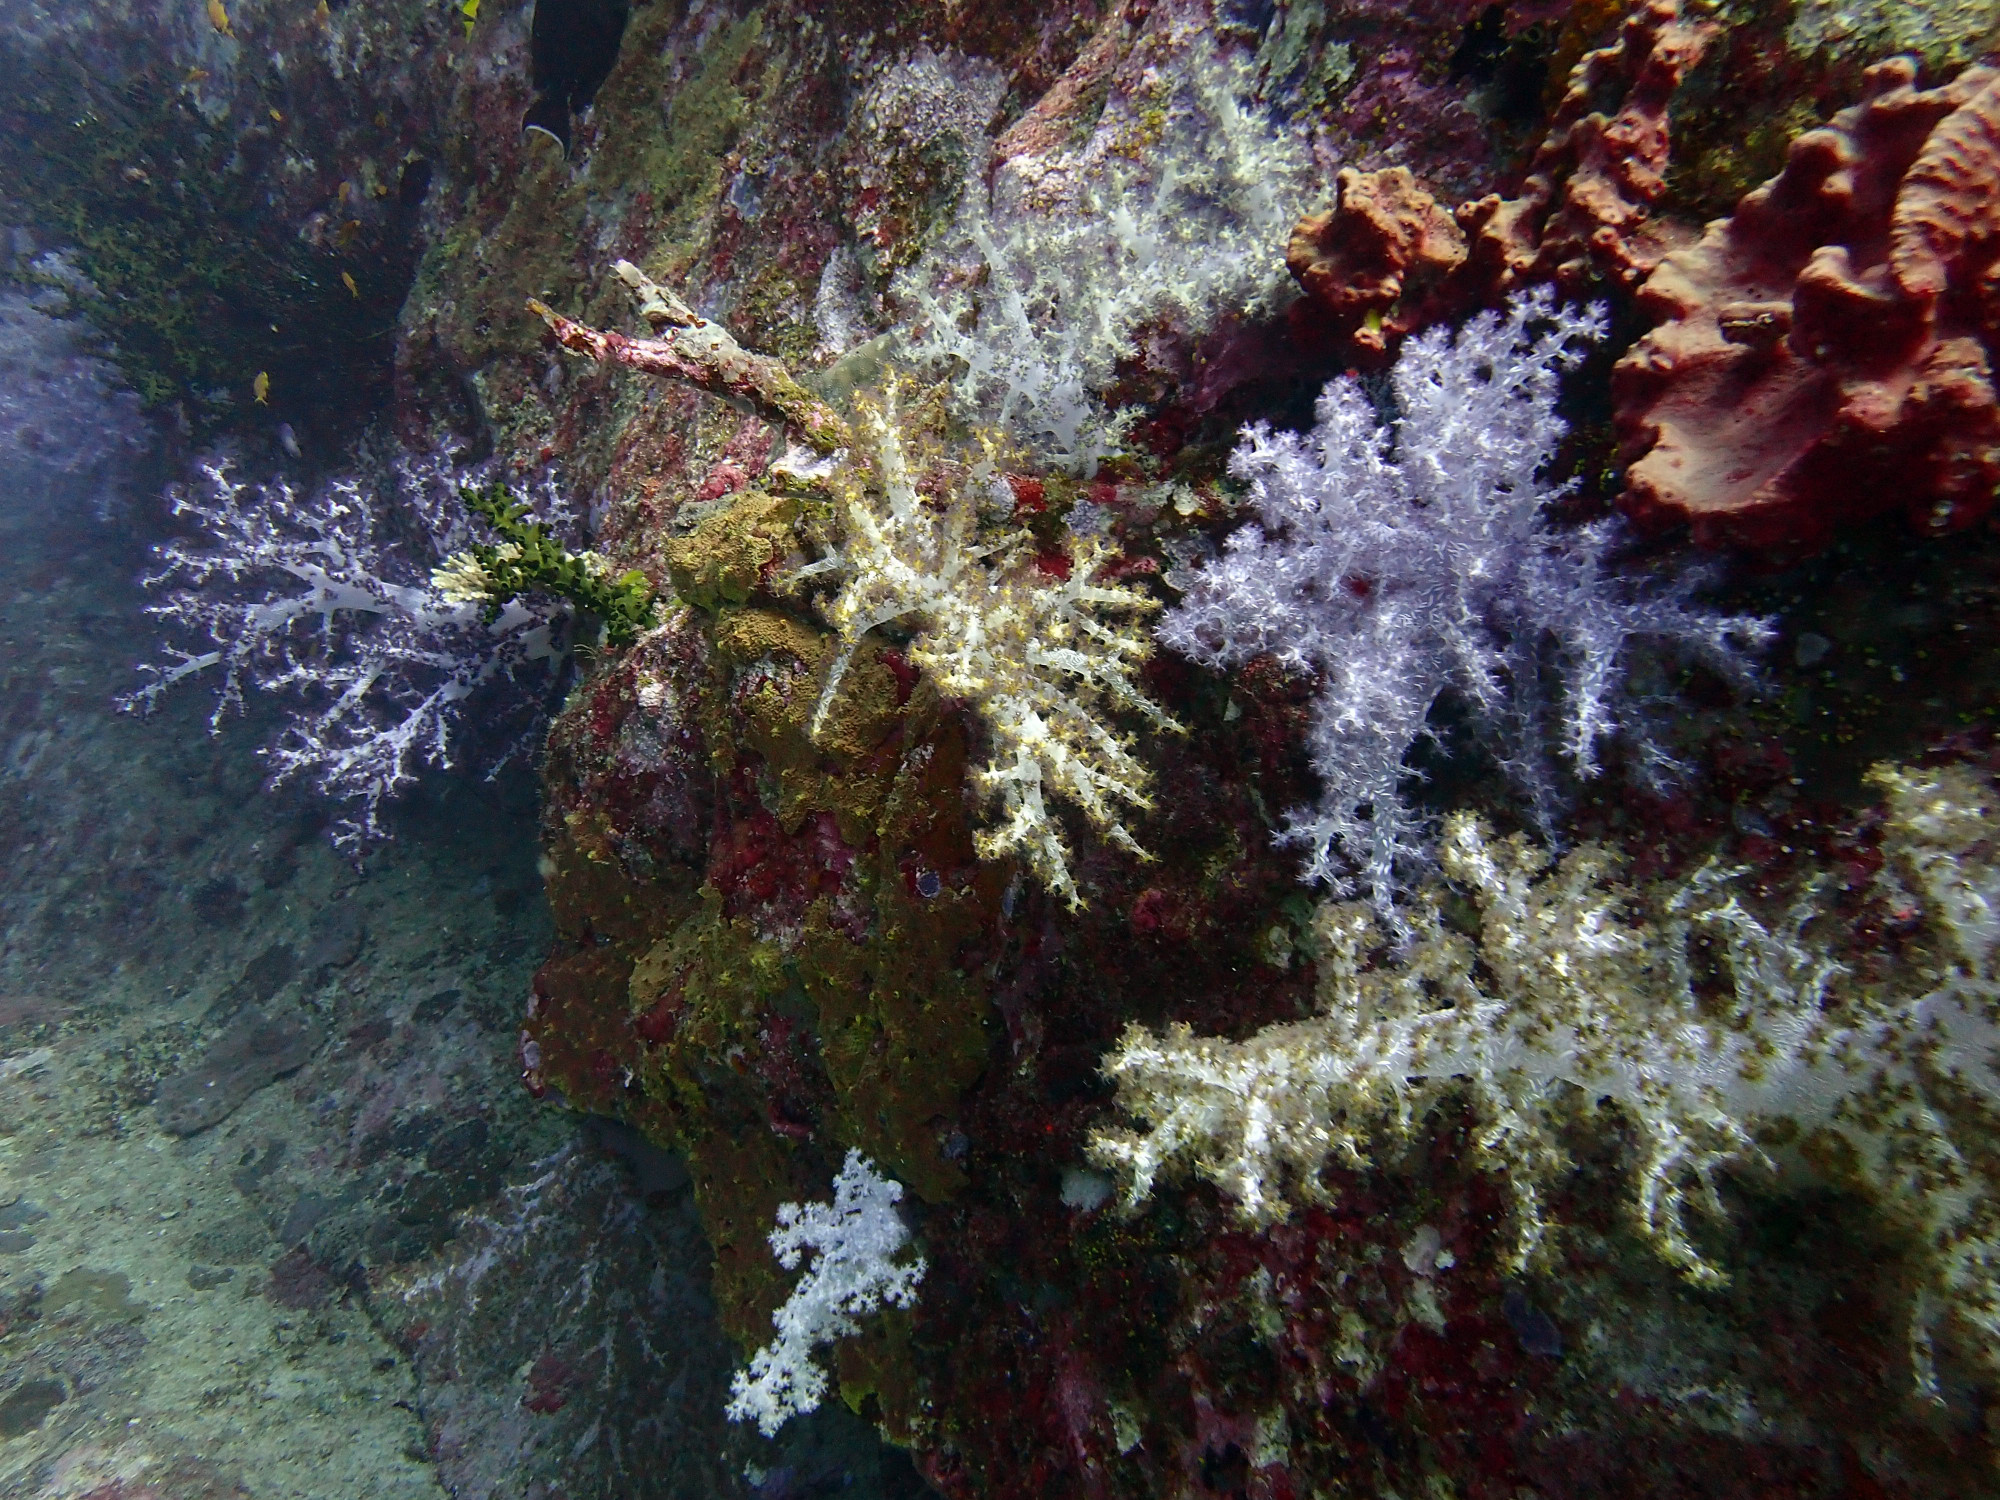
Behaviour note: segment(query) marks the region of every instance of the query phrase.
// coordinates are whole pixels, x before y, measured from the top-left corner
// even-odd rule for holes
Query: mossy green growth
[[[1869,60],[1897,52],[1916,52],[1935,73],[1946,74],[1970,62],[2000,40],[2000,14],[1989,0],[1800,0],[1793,13],[1786,40],[1796,55]]]
[[[522,593],[539,592],[563,598],[601,621],[606,645],[625,646],[657,622],[656,594],[644,574],[635,569],[614,576],[609,563],[595,552],[570,552],[530,515],[529,506],[503,484],[495,483],[481,487],[463,486],[459,495],[469,510],[487,520],[502,539],[498,544],[477,544],[454,555],[433,573],[433,580],[449,599],[483,603],[488,621],[496,619],[504,606]]]
[[[269,210],[270,178],[285,169],[285,144],[276,122],[257,116],[249,124],[209,122],[177,79],[178,68],[159,61],[114,84],[54,48],[44,55],[0,48],[0,126],[10,147],[0,155],[0,203],[9,219],[64,247],[81,286],[69,274],[23,271],[27,281],[50,280],[73,298],[79,312],[111,341],[110,355],[148,408],[181,403],[188,419],[204,430],[253,404],[254,377],[266,372],[272,409],[293,415],[364,404],[387,385],[391,345],[384,335],[403,290],[399,254],[384,234],[371,229],[349,257],[311,246]],[[349,290],[338,275],[345,265],[359,266],[394,266],[392,275],[367,275],[367,296]]]

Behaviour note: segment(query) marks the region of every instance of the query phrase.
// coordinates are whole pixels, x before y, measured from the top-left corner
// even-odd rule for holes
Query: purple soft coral
[[[1456,693],[1545,828],[1559,803],[1551,741],[1581,778],[1596,774],[1598,743],[1622,732],[1642,774],[1657,778],[1670,764],[1624,690],[1624,656],[1634,637],[1654,637],[1700,655],[1734,678],[1748,674],[1743,652],[1769,639],[1768,622],[1693,607],[1696,572],[1650,583],[1621,576],[1612,565],[1617,523],[1554,527],[1545,508],[1571,488],[1539,477],[1566,429],[1555,408],[1561,376],[1603,332],[1602,311],[1559,306],[1544,288],[1515,298],[1507,309],[1411,339],[1393,370],[1394,419],[1385,426],[1352,376],[1328,384],[1317,406],[1318,426],[1306,437],[1253,424],[1232,459],[1231,472],[1248,483],[1258,520],[1230,536],[1224,555],[1201,568],[1158,632],[1167,645],[1207,665],[1226,668],[1263,654],[1322,679],[1308,746],[1324,791],[1317,805],[1292,811],[1284,839],[1307,849],[1304,879],[1350,891],[1349,864],[1380,911],[1393,914],[1398,878],[1430,864],[1423,822],[1401,792],[1408,756],[1444,693]]]
[[[539,661],[552,673],[564,667],[563,607],[539,601],[510,603],[489,623],[478,604],[449,601],[430,580],[430,568],[464,540],[468,525],[457,498],[459,483],[475,477],[436,457],[402,459],[381,487],[338,478],[305,495],[281,479],[260,485],[240,481],[226,457],[202,461],[193,483],[175,492],[175,513],[192,518],[207,536],[157,548],[161,567],[143,582],[162,596],[148,610],[191,644],[164,643],[165,661],[141,666],[152,680],[120,702],[128,710],[147,713],[177,682],[203,675],[216,683],[211,729],[243,704],[246,687],[284,693],[299,703],[279,739],[266,749],[276,783],[299,777],[352,811],[333,828],[335,845],[354,851],[381,836],[380,805],[415,777],[418,764],[446,766],[466,699],[483,684]],[[397,531],[419,532],[431,555],[411,558],[393,540]]]

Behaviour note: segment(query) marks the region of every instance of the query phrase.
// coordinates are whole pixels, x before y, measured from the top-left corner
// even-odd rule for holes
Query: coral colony
[[[1495,758],[1528,798],[1540,827],[1552,826],[1559,797],[1553,763],[1557,753],[1579,777],[1597,773],[1599,743],[1623,732],[1644,771],[1656,776],[1665,757],[1622,688],[1633,639],[1648,636],[1691,650],[1740,678],[1739,647],[1769,638],[1767,622],[1699,610],[1687,601],[1694,579],[1653,587],[1621,577],[1613,563],[1620,531],[1614,522],[1567,528],[1551,525],[1547,508],[1571,489],[1541,478],[1566,430],[1556,411],[1560,376],[1602,332],[1602,312],[1561,306],[1544,290],[1515,297],[1504,314],[1480,314],[1455,332],[1437,328],[1408,342],[1392,374],[1394,417],[1386,425],[1352,377],[1328,385],[1306,438],[1254,424],[1231,460],[1231,473],[1248,484],[1256,520],[1230,536],[1223,556],[1200,568],[1159,631],[1162,641],[1208,666],[1229,669],[1262,655],[1321,679],[1308,745],[1323,790],[1317,806],[1292,813],[1285,838],[1306,848],[1305,879],[1346,890],[1345,859],[1381,912],[1392,917],[1402,877],[1426,863],[1422,824],[1403,791],[1408,757],[1447,692],[1472,712]]]
[[[1912,1221],[1926,1247],[1938,1297],[1982,1330],[1986,1355],[2000,1359],[2000,1191],[1980,1141],[2000,1120],[2000,971],[1993,962],[2000,945],[2000,798],[1963,769],[1927,772],[1881,767],[1873,775],[1890,809],[1884,878],[1905,890],[1938,947],[1933,961],[1884,988],[1855,984],[1815,939],[1825,897],[1811,886],[1768,925],[1744,904],[1740,875],[1710,862],[1684,881],[1643,893],[1628,883],[1618,855],[1588,844],[1557,861],[1521,835],[1501,840],[1467,814],[1449,820],[1441,872],[1478,913],[1471,933],[1444,919],[1445,887],[1421,888],[1407,913],[1413,938],[1391,957],[1378,919],[1364,904],[1327,904],[1315,916],[1320,1014],[1235,1041],[1131,1028],[1106,1064],[1123,1108],[1147,1128],[1099,1132],[1091,1154],[1124,1176],[1128,1206],[1143,1200],[1164,1168],[1191,1168],[1218,1184],[1248,1221],[1266,1224],[1287,1214],[1286,1186],[1312,1198],[1329,1157],[1360,1164],[1402,1152],[1448,1096],[1471,1102],[1474,1152],[1506,1183],[1513,1200],[1517,1266],[1545,1250],[1542,1192],[1568,1167],[1561,1122],[1611,1106],[1635,1136],[1631,1213],[1643,1237],[1697,1283],[1723,1277],[1689,1234],[1688,1209],[1720,1214],[1719,1169],[1770,1160],[1766,1144],[1790,1135],[1789,1156],[1835,1151],[1888,1215]],[[1721,961],[1721,1003],[1697,989],[1704,953]]]
[[[1057,568],[1039,568],[1019,535],[980,543],[976,531],[982,478],[975,467],[938,513],[922,503],[915,489],[892,394],[880,408],[863,408],[863,434],[873,447],[872,473],[846,470],[840,499],[846,543],[838,560],[844,584],[825,612],[839,643],[812,722],[822,725],[855,650],[868,633],[896,621],[915,625],[909,658],[947,694],[971,704],[987,727],[993,747],[988,764],[972,772],[973,787],[1000,806],[1000,822],[977,837],[981,858],[1019,856],[1047,888],[1077,905],[1068,849],[1046,797],[1059,796],[1083,811],[1094,829],[1122,849],[1144,855],[1119,818],[1118,805],[1147,809],[1148,770],[1099,707],[1138,714],[1158,732],[1179,728],[1139,688],[1134,673],[1150,653],[1150,641],[1120,620],[1158,608],[1149,594],[1101,580],[1108,552],[1096,538],[1071,536]]]
[[[783,1268],[796,1270],[805,1254],[814,1259],[773,1317],[776,1339],[758,1350],[734,1380],[728,1414],[737,1421],[754,1420],[768,1437],[792,1416],[816,1410],[826,1393],[830,1377],[811,1357],[815,1349],[859,1331],[858,1317],[889,1307],[911,1307],[927,1268],[923,1256],[899,1263],[895,1258],[910,1239],[895,1206],[904,1193],[901,1184],[885,1179],[858,1151],[850,1151],[834,1182],[833,1204],[781,1204],[768,1242]]]
[[[1224,314],[1243,316],[1266,310],[1283,281],[1282,238],[1303,205],[1310,164],[1299,138],[1276,134],[1238,99],[1245,70],[1199,50],[1185,79],[1162,75],[1147,98],[1130,102],[1132,116],[1105,122],[1084,149],[1007,157],[990,184],[983,163],[967,178],[951,227],[896,285],[908,312],[907,355],[916,364],[949,372],[953,401],[967,417],[1008,433],[1011,440],[1057,470],[1089,475],[1121,446],[1123,419],[1107,414],[1095,398],[1146,324],[1199,334]],[[1131,137],[1145,138],[1142,166],[1132,153]]]

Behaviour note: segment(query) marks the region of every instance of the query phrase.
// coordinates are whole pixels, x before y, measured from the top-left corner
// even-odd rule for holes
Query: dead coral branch
[[[543,319],[565,349],[600,361],[609,360],[657,377],[681,381],[757,415],[789,425],[814,451],[829,455],[851,442],[847,427],[832,408],[801,386],[780,360],[746,351],[722,326],[693,312],[678,296],[650,280],[635,265],[621,259],[615,269],[639,303],[639,312],[657,336],[640,340],[612,331],[597,330],[559,314],[534,298],[528,307]]]

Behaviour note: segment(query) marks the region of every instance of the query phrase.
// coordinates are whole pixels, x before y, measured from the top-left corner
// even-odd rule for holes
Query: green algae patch
[[[882,864],[875,893],[878,928],[866,945],[842,944],[824,927],[813,928],[800,973],[818,1009],[822,1059],[841,1112],[842,1136],[875,1158],[925,1201],[941,1203],[966,1185],[955,1121],[961,1099],[987,1066],[989,1002],[984,988],[959,958],[988,929],[1000,897],[996,874],[975,860],[963,811],[964,737],[958,722],[950,721],[905,760],[891,791],[882,820]],[[944,873],[979,872],[962,883]]]
[[[789,552],[798,509],[795,502],[758,491],[743,491],[717,503],[683,532],[668,538],[663,548],[676,595],[695,607],[712,612],[727,604],[742,604],[767,584],[770,570]]]
[[[549,836],[548,898],[559,934],[574,943],[610,943],[628,951],[641,951],[662,931],[672,926],[688,897],[669,886],[638,880],[625,868],[618,855],[615,828],[602,809],[584,809],[571,814]]]
[[[616,182],[649,198],[661,234],[641,269],[663,281],[677,280],[688,258],[670,247],[707,220],[721,191],[725,159],[766,90],[783,81],[758,65],[764,28],[760,11],[722,24],[704,37],[692,54],[680,54],[675,44],[682,17],[675,6],[642,7],[634,15],[623,44],[618,65],[599,94],[594,108],[604,118],[621,122],[594,147],[593,176]]]

